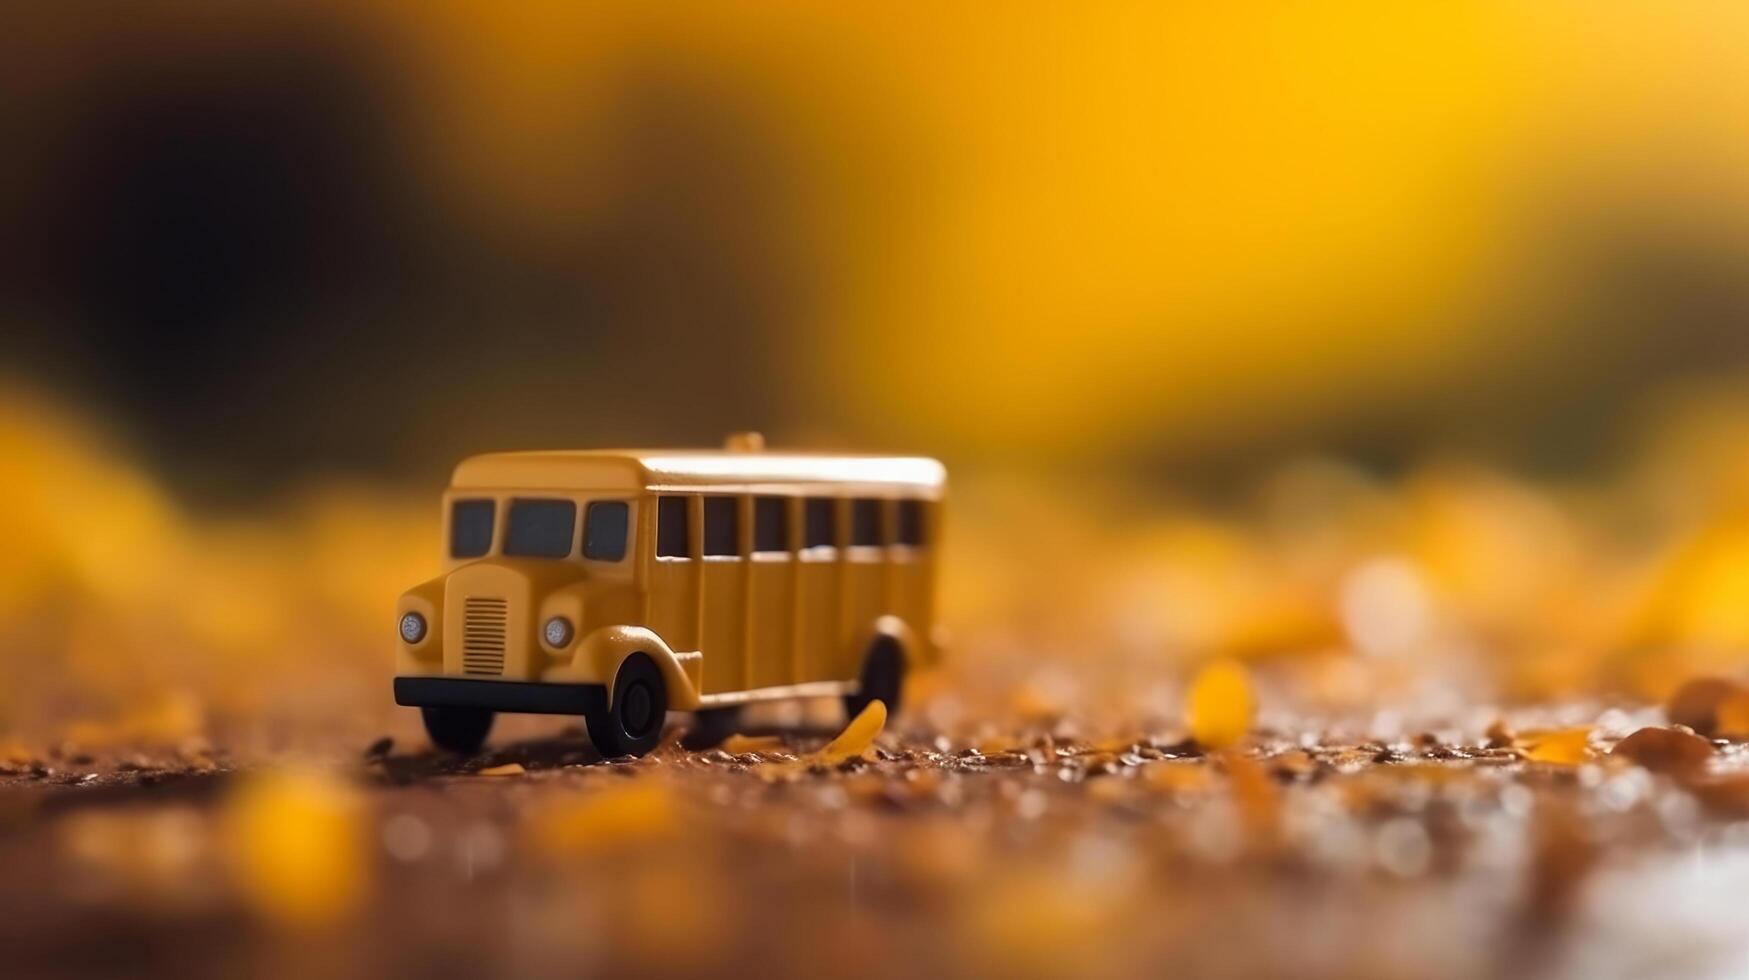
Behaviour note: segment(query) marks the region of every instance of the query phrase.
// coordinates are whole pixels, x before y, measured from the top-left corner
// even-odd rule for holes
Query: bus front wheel
[[[421,708],[422,718],[430,741],[439,748],[456,754],[474,754],[482,747],[493,724],[495,713],[488,709],[456,706],[427,706]]]
[[[890,717],[897,715],[900,709],[905,668],[903,653],[897,640],[885,635],[876,638],[865,655],[856,693],[845,695],[843,701],[848,718],[855,718],[874,700],[882,700]]]
[[[585,717],[586,727],[596,749],[605,758],[646,755],[659,743],[667,711],[666,686],[660,670],[647,655],[635,654],[623,661],[616,674],[609,704],[604,708],[589,712]]]

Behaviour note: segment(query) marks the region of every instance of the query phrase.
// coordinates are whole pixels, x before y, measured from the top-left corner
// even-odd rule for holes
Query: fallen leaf
[[[1703,735],[1713,735],[1719,723],[1718,713],[1722,703],[1733,696],[1746,693],[1745,686],[1729,679],[1714,677],[1702,677],[1685,682],[1671,697],[1665,708],[1668,719],[1674,724],[1683,725]]]
[[[1240,664],[1231,660],[1217,660],[1202,669],[1192,683],[1186,705],[1186,723],[1195,741],[1204,748],[1217,749],[1228,747],[1240,741],[1249,731],[1255,711],[1255,699],[1248,674]]]
[[[484,768],[476,771],[474,775],[489,777],[501,777],[525,774],[526,770],[520,763],[509,763],[502,765]]]
[[[859,757],[868,751],[884,728],[887,712],[885,704],[877,699],[869,703],[846,727],[839,735],[822,748],[808,757],[809,761],[820,764],[835,765],[854,757]]]
[[[1609,755],[1627,759],[1653,772],[1675,775],[1687,775],[1703,770],[1713,755],[1713,746],[1704,738],[1678,729],[1647,727],[1630,734],[1615,745]]]
[[[883,702],[876,700],[870,702],[846,727],[840,734],[820,749],[796,759],[767,761],[755,770],[766,781],[776,781],[794,778],[809,769],[817,766],[834,767],[866,753],[884,728],[887,712]]]
[[[1591,730],[1589,725],[1571,728],[1548,730],[1530,730],[1519,734],[1517,745],[1527,760],[1562,765],[1575,765],[1585,762],[1589,756],[1589,737]]]

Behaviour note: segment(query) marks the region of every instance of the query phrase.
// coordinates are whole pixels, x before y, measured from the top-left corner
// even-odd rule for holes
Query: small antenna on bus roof
[[[741,431],[728,434],[724,442],[724,449],[731,452],[759,452],[763,450],[765,444],[763,435],[756,431]]]

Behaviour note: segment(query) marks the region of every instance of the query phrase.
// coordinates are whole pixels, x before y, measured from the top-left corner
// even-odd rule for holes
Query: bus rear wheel
[[[422,718],[430,741],[439,748],[456,754],[472,754],[478,752],[486,740],[494,721],[495,713],[489,709],[455,706],[427,706],[421,708]]]
[[[587,730],[596,749],[605,758],[646,755],[659,743],[667,711],[666,685],[660,670],[647,655],[635,654],[623,661],[616,673],[609,704],[604,708],[587,713],[585,719]]]
[[[854,693],[844,696],[843,701],[848,718],[855,718],[874,700],[882,700],[890,717],[897,715],[900,709],[905,668],[903,653],[898,642],[891,637],[885,635],[876,638],[865,655],[859,678],[858,690]]]

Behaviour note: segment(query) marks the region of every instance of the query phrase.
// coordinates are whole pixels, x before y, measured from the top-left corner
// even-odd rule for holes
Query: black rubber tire
[[[862,663],[857,692],[842,697],[847,718],[855,718],[871,701],[880,700],[885,704],[889,717],[897,716],[901,708],[905,664],[902,650],[897,640],[887,636],[879,636],[871,643]]]
[[[494,722],[495,712],[489,709],[453,706],[427,706],[421,708],[422,719],[430,741],[439,748],[457,754],[475,754],[483,746]]]
[[[660,670],[647,655],[635,654],[622,662],[616,673],[609,706],[602,710],[589,712],[585,717],[586,727],[596,749],[605,758],[645,755],[659,745],[667,710],[666,684]]]
[[[686,741],[689,747],[701,749],[717,747],[729,736],[739,731],[742,712],[740,705],[718,708],[696,710]]]

